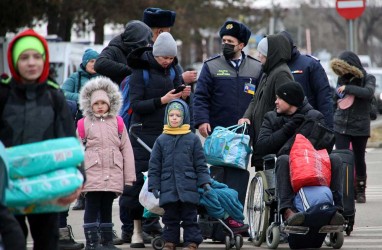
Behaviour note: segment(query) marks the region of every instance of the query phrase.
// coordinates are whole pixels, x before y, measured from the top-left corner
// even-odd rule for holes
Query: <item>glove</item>
[[[285,134],[289,135],[287,136],[292,136],[300,126],[303,122],[305,118],[304,119],[304,115],[300,114],[294,114],[291,119],[283,126]]]
[[[207,191],[211,190],[211,187],[209,183],[205,183],[207,184],[203,184],[204,193],[205,192],[209,192]]]
[[[159,191],[157,189],[153,189],[152,192],[155,198],[158,199],[159,199],[160,195]]]

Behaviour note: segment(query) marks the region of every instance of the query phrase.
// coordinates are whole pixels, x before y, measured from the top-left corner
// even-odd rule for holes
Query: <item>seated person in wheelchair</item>
[[[290,82],[280,86],[276,91],[276,109],[267,113],[264,118],[256,145],[255,154],[262,156],[269,154],[276,154],[278,158],[276,162],[276,184],[280,212],[286,225],[294,226],[303,225],[306,216],[301,212],[297,212],[293,202],[295,195],[293,191],[290,179],[289,158],[289,153],[294,140],[293,138],[305,119],[313,119],[325,125],[324,116],[318,111],[312,108],[305,97],[303,90],[300,84],[296,82]],[[343,212],[342,193],[342,172],[341,168],[342,164],[340,158],[334,155],[329,155],[331,164],[331,181],[330,188],[333,194],[333,200],[336,207],[337,211],[330,221],[330,225],[340,225],[344,224],[344,218],[339,212]]]

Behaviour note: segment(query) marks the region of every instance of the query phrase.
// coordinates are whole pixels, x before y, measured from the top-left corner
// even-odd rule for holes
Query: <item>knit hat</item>
[[[176,16],[176,12],[168,10],[163,10],[159,8],[148,8],[144,10],[143,17],[143,22],[149,26],[150,27],[156,27],[160,28],[167,27],[172,27],[174,24]]]
[[[176,42],[170,33],[166,32],[162,32],[158,37],[155,42],[153,46],[153,52],[152,52],[154,56],[171,56],[175,57],[177,54],[177,46]]]
[[[103,101],[108,104],[109,108],[110,106],[110,101],[106,91],[105,91],[101,89],[97,89],[99,90],[95,90],[91,95],[91,106],[98,101]]]
[[[249,39],[251,35],[251,31],[243,24],[235,21],[226,21],[222,27],[221,28],[219,34],[221,38],[226,35],[232,36],[236,38],[240,41],[247,45]]]
[[[93,59],[97,59],[99,55],[100,54],[96,51],[92,49],[86,49],[83,55],[82,59],[82,63],[83,67],[86,67],[87,63],[91,60]]]
[[[282,99],[289,104],[298,107],[302,106],[305,97],[303,89],[299,83],[297,82],[287,82],[289,83],[282,84],[276,91],[277,96]]]
[[[265,38],[262,38],[258,44],[257,48],[258,52],[265,56],[267,56],[268,52],[268,41],[267,37],[263,37]]]
[[[167,110],[168,113],[167,114],[167,123],[170,127],[170,125],[168,114],[170,113],[170,111],[175,110],[179,110],[181,114],[182,120],[180,124],[179,123],[179,127],[183,125],[184,117],[184,108],[181,103],[174,101],[176,102],[171,102],[169,105],[168,109]]]
[[[36,51],[43,55],[44,61],[45,59],[45,51],[44,46],[40,40],[36,37],[32,36],[25,36],[17,40],[13,48],[12,56],[13,62],[14,65],[17,66],[17,62],[19,58],[19,57],[24,51],[29,50],[31,49]]]

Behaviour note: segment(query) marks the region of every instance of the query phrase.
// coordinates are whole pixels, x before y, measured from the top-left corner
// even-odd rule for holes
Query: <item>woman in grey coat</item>
[[[362,65],[358,56],[350,51],[344,51],[339,57],[332,60],[330,64],[331,68],[338,76],[336,92],[334,96],[335,109],[334,114],[334,128],[336,139],[336,149],[348,149],[351,143],[354,154],[356,170],[356,199],[358,203],[366,203],[365,193],[367,172],[366,174],[365,150],[370,133],[370,118],[371,100],[374,94],[376,84],[376,80],[374,76],[366,72]]]

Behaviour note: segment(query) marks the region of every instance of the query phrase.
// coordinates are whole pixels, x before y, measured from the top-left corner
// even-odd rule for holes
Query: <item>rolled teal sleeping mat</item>
[[[62,138],[54,139],[11,147],[6,149],[8,159],[9,173],[9,179],[15,179],[25,177],[33,176],[46,173],[57,169],[61,169],[69,167],[74,167],[84,161],[84,150],[80,141],[74,137],[66,137]]]
[[[30,205],[38,204],[67,196],[72,193],[77,189],[83,185],[83,176],[79,170],[75,167],[70,167],[70,168],[54,170],[45,174],[13,180],[9,180],[9,184],[6,190],[6,195],[5,202],[8,207],[26,207]]]

